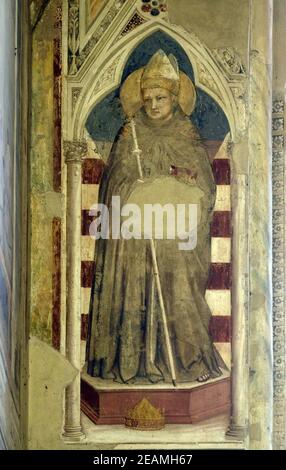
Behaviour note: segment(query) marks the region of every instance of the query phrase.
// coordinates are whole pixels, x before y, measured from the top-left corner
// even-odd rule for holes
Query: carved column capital
[[[84,141],[65,141],[64,144],[64,148],[65,162],[68,163],[79,163],[81,164],[83,159],[87,154],[88,146],[87,148],[87,143]]]

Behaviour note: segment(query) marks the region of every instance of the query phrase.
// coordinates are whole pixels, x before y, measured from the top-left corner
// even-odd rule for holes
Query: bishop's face
[[[150,88],[142,90],[143,101],[146,114],[152,119],[165,121],[169,120],[172,116],[174,108],[174,105],[176,101],[176,97],[170,92],[162,88]]]

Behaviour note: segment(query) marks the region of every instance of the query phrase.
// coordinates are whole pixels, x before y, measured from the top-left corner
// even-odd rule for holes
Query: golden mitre
[[[178,64],[176,58],[171,53],[168,57],[163,50],[158,50],[151,58],[147,65],[137,70],[128,76],[121,88],[120,97],[123,108],[128,117],[133,117],[143,105],[142,94],[142,90],[148,88],[163,88],[169,91],[178,97],[178,102],[181,108],[186,115],[190,115],[194,108],[196,100],[196,93],[195,88],[191,80],[186,74],[179,70]]]
[[[180,83],[179,68],[176,59],[173,55],[167,56],[161,49],[154,54],[145,68],[142,74],[141,81],[141,89],[154,88],[163,88],[168,90],[175,95],[179,95]]]

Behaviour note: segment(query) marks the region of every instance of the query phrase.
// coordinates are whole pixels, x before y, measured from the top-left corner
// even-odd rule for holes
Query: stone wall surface
[[[15,253],[18,235],[15,231],[15,220],[18,209],[18,195],[14,191],[19,165],[15,134],[15,111],[17,104],[17,81],[15,70],[17,59],[15,52],[15,33],[17,12],[15,2],[11,0],[5,0],[0,3],[0,99],[0,290],[1,294],[0,301],[0,447],[7,448],[16,448],[20,446],[19,401],[19,371],[17,334],[16,305],[15,298],[19,293],[17,286],[18,279],[15,275],[15,268],[14,263],[18,262]]]

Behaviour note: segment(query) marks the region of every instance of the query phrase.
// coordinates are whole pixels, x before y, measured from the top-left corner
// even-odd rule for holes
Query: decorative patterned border
[[[53,96],[54,102],[54,139],[53,162],[53,188],[55,192],[61,192],[61,169],[62,163],[61,144],[62,124],[62,120],[61,116],[62,112],[61,106],[62,84],[62,57],[61,38],[54,38],[54,62],[53,66],[54,68],[54,92]]]
[[[61,336],[61,310],[60,306],[61,292],[61,218],[55,217],[52,222],[52,229],[53,251],[53,267],[52,280],[53,296],[52,319],[52,341],[53,347],[59,351],[60,350]]]
[[[273,194],[273,326],[274,358],[274,395],[273,424],[273,445],[274,449],[285,449],[286,445],[286,414],[285,410],[286,396],[286,333],[285,322],[286,318],[285,313],[285,283],[286,279],[285,272],[286,255],[285,250],[285,223],[286,219],[285,196],[286,166],[285,168],[285,104],[283,98],[273,100],[273,118],[272,122],[273,144],[273,172],[272,176]]]
[[[114,4],[112,6],[104,18],[91,38],[80,53],[79,48],[80,48],[79,39],[79,0],[69,0],[69,75],[75,75],[79,70],[95,46],[101,38],[104,32],[108,29],[112,22],[126,2],[126,0],[119,0]]]

